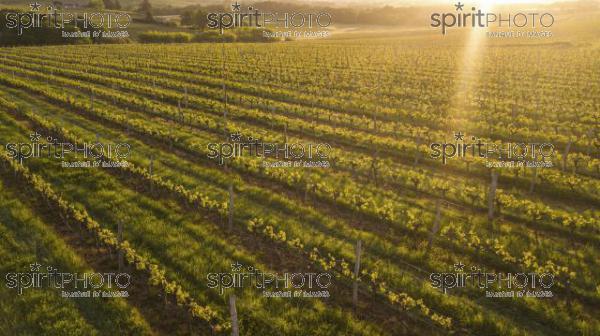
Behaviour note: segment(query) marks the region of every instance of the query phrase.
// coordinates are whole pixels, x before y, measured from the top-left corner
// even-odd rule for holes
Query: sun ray
[[[485,48],[485,34],[480,28],[472,28],[464,40],[464,46],[460,60],[457,64],[459,71],[455,85],[455,93],[450,103],[448,114],[449,125],[453,131],[462,131],[462,121],[466,116],[466,112],[470,103],[474,99],[473,95],[479,79],[477,75],[481,73],[482,67],[482,59]],[[493,8],[495,2],[487,0],[477,2],[473,4],[465,4],[464,10],[469,12],[472,8],[479,9],[486,13],[490,12]]]

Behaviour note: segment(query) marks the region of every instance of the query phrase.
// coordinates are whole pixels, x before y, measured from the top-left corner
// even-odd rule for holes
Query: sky
[[[441,0],[367,0],[337,0],[333,1],[329,0],[301,0],[298,2],[325,3],[335,4],[337,5],[348,4],[367,5],[386,4],[398,6],[408,6],[429,5],[455,3],[451,0],[449,1]],[[576,0],[516,0],[467,0],[462,2],[464,2],[470,5],[473,4],[479,4],[486,3],[494,5],[513,4],[529,4],[533,3],[538,4],[548,4],[556,2],[565,2],[578,1]],[[599,2],[600,0],[594,0]],[[291,2],[296,2],[292,0]],[[286,0],[279,0],[282,1]]]

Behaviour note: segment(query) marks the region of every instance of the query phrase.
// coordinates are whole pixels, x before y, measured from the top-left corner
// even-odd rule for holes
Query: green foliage
[[[394,317],[409,315],[442,334],[522,335],[527,334],[598,334],[600,323],[594,313],[599,302],[597,269],[600,214],[597,210],[598,177],[593,135],[585,135],[594,128],[598,75],[594,70],[596,51],[586,47],[555,49],[550,46],[493,47],[481,60],[485,73],[465,96],[464,110],[453,107],[456,84],[455,67],[462,52],[450,43],[438,49],[429,40],[417,42],[412,37],[407,40],[361,40],[308,43],[222,45],[217,44],[151,45],[70,48],[71,63],[64,64],[62,53],[42,48],[1,49],[0,86],[11,99],[0,100],[4,120],[16,120],[71,143],[91,139],[96,131],[136,144],[131,167],[105,171],[67,172],[33,159],[25,163],[68,205],[77,203],[81,220],[91,219],[114,248],[114,219],[131,215],[128,259],[143,271],[152,265],[150,284],[159,286],[197,316],[226,330],[226,305],[220,297],[200,285],[208,268],[219,269],[238,258],[263,261],[265,246],[279,256],[275,267],[289,264],[286,256],[296,256],[299,267],[332,272],[339,287],[348,288],[358,279],[363,303],[384,308],[382,319],[395,326]],[[455,120],[470,133],[481,129],[489,142],[514,137],[554,142],[560,149],[571,137],[575,138],[567,163],[574,170],[546,169],[539,171],[540,184],[530,193],[524,171],[502,171],[496,200],[500,210],[496,228],[488,228],[485,214],[489,175],[483,160],[454,161],[445,166],[430,158],[427,143],[449,137],[446,121]],[[332,297],[325,306],[316,301],[304,306],[302,323],[295,320],[294,305],[275,301],[265,303],[249,290],[239,304],[245,333],[272,335],[370,334],[355,316],[343,315],[347,300]],[[427,275],[448,269],[455,260],[497,271],[551,273],[557,278],[555,297],[550,300],[506,300],[496,305],[482,299],[482,290],[470,287],[444,294],[428,286]],[[206,143],[223,142],[223,135],[234,132],[255,136],[266,142],[292,142],[325,142],[333,144],[329,169],[265,169],[259,160],[249,156],[228,160],[227,169],[206,158]],[[228,214],[227,184],[234,183],[235,199],[234,231],[224,231],[221,224]],[[435,200],[442,199],[440,228],[429,254],[423,250],[435,221]],[[353,273],[354,243],[361,238],[366,250],[358,278]],[[254,41],[257,31],[226,31],[232,41]],[[5,164],[6,174],[21,182],[19,166]],[[557,85],[536,85],[546,72]],[[219,43],[219,32],[205,32],[205,39]],[[147,170],[149,154],[155,155],[153,175]],[[223,118],[223,91],[227,91],[227,118]],[[28,194],[37,195],[48,192],[27,187]],[[94,93],[94,107],[90,106],[89,93]],[[32,108],[20,109],[12,100]],[[64,207],[53,205],[53,211],[60,213]],[[573,81],[576,72],[586,80]],[[188,304],[188,295],[198,304]],[[556,67],[558,61],[570,66]],[[413,329],[412,318],[405,321]]]
[[[181,25],[187,25],[192,26],[201,30],[205,29],[208,22],[207,16],[207,12],[201,9],[186,11],[181,15]]]
[[[139,34],[138,39],[143,43],[187,43],[191,42],[194,36],[192,34],[183,32],[170,32],[152,31]]]
[[[193,41],[196,42],[208,42],[213,43],[222,42],[226,42],[228,43],[236,41],[236,35],[230,32],[225,32],[222,34],[217,31],[206,31],[196,34],[195,35]]]
[[[43,286],[23,290],[22,295],[17,295],[16,290],[0,286],[0,310],[3,322],[0,328],[0,332],[7,335],[27,334],[46,335],[95,335],[115,333],[125,333],[133,335],[141,335],[149,333],[150,329],[142,317],[121,299],[111,300],[98,299],[86,301],[63,298],[60,291],[55,288]],[[41,219],[36,212],[36,208],[44,205],[15,194],[15,180],[5,184],[5,170],[0,170],[0,200],[5,206],[0,209],[0,257],[8,261],[0,267],[0,273],[5,274],[9,272],[27,272],[30,268],[30,264],[37,262],[46,265],[56,267],[62,272],[92,272],[87,265],[55,231],[51,222]]]
[[[241,28],[234,30],[237,37],[237,42],[274,42],[282,40],[275,37],[265,37],[263,32],[272,32],[272,30],[266,29],[255,29],[245,27],[247,28]]]
[[[151,4],[149,0],[142,0],[137,10],[142,14],[144,15],[144,20],[147,22],[154,22],[153,11],[152,5]]]
[[[65,29],[55,29],[44,26],[37,28],[23,29],[22,34],[19,35],[17,28],[13,29],[7,28],[7,13],[15,13],[26,14],[27,12],[16,9],[0,9],[0,46],[38,45],[74,44],[86,44],[91,43],[91,39],[83,37],[79,38],[66,38],[62,37],[62,31],[71,32],[77,32],[82,30],[72,24],[66,26]]]
[[[135,265],[136,269],[147,271],[150,284],[156,286],[160,287],[167,293],[175,296],[177,304],[187,306],[192,315],[211,323],[219,319],[216,312],[209,307],[205,307],[198,305],[180,285],[173,281],[169,281],[165,276],[165,272],[156,265],[151,262],[145,257],[138,254],[130,245],[127,241],[118,242],[116,236],[109,230],[103,228],[89,216],[87,212],[78,209],[53,191],[51,186],[40,177],[34,174],[14,161],[9,159],[3,152],[0,156],[0,161],[4,163],[4,167],[11,167],[14,173],[14,177],[19,179],[30,191],[35,193],[43,201],[53,207],[56,212],[61,214],[65,218],[71,219],[78,225],[86,229],[98,239],[102,244],[115,250],[122,250],[127,261]],[[217,323],[214,327],[218,327]]]
[[[233,42],[275,42],[281,40],[277,38],[265,37],[263,35],[263,30],[259,29],[243,28],[245,29],[237,29],[221,33],[217,31],[206,31],[194,34],[183,32],[173,32],[151,31],[145,32],[138,35],[139,41],[143,43],[178,43],[201,42],[215,43],[222,42],[230,43]]]
[[[92,9],[101,10],[105,8],[105,0],[90,0],[88,3],[88,7]],[[110,6],[111,5],[113,4],[109,2]]]
[[[112,10],[118,10],[122,8],[119,0],[103,0],[104,8]]]

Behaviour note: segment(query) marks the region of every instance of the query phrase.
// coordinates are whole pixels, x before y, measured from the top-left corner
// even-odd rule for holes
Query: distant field
[[[276,299],[262,297],[261,292],[247,287],[236,292],[241,335],[600,335],[600,147],[600,53],[597,28],[590,24],[583,32],[566,23],[553,40],[495,41],[459,33],[444,36],[430,30],[334,34],[334,39],[265,44],[89,45],[0,49],[0,142],[31,143],[30,134],[37,132],[72,144],[105,139],[132,145],[129,168],[85,169],[62,168],[60,159],[28,158],[21,165],[3,153],[0,157],[0,199],[11,205],[0,212],[3,259],[17,253],[21,262],[1,268],[4,273],[36,261],[59,264],[67,269],[115,269],[114,251],[124,250],[135,282],[133,297],[86,306],[46,291],[19,299],[17,308],[4,305],[14,293],[0,290],[0,332],[18,330],[21,318],[46,322],[30,333],[73,333],[84,328],[91,334],[225,334],[230,333],[228,297],[206,287],[206,274],[227,271],[237,262],[267,271],[315,271],[335,274],[329,299]],[[557,152],[552,169],[495,169],[499,175],[492,222],[489,218],[490,171],[481,159],[449,160],[446,165],[431,157],[430,143],[453,142],[456,131],[491,142],[553,143]],[[485,291],[471,286],[443,293],[429,285],[431,272],[448,272],[457,263],[482,267],[489,272],[547,272],[556,275],[553,298],[484,298]],[[227,160],[226,166],[208,158],[208,143],[225,143],[233,132],[275,143],[330,143],[331,168],[262,168],[260,159],[248,156]],[[351,306],[356,241],[361,240],[363,248],[357,306]],[[39,299],[43,295],[46,307],[62,307],[55,316],[41,308],[23,309]],[[30,226],[36,237],[28,239],[18,223]],[[127,245],[116,243],[119,222]],[[232,217],[229,187],[235,196]],[[66,326],[56,322],[63,320],[76,321]]]

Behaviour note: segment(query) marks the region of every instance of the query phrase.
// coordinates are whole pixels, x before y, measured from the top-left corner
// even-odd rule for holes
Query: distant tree
[[[115,5],[112,0],[103,0],[104,6],[107,9],[114,9]]]
[[[143,0],[138,9],[138,12],[144,14],[146,21],[154,21],[153,15],[152,12],[152,7],[149,1],[150,0]]]
[[[200,30],[204,30],[208,22],[207,15],[208,14],[201,9],[193,11],[186,11],[182,14],[181,21],[181,25],[187,25],[196,27],[200,29]]]
[[[195,23],[193,22],[194,12],[192,11],[185,11],[181,16],[181,24],[184,25],[192,25]]]
[[[195,13],[194,18],[195,24],[200,30],[204,30],[208,24],[207,13],[202,10],[203,9],[198,9]]]
[[[90,8],[97,9],[105,9],[103,0],[90,0],[88,4],[89,9]]]
[[[7,28],[7,14],[12,12],[13,13],[25,14],[24,10],[16,9],[0,9],[0,46],[39,45],[77,44],[87,44],[93,42],[88,38],[62,38],[62,31],[70,33],[80,31],[82,30],[71,23],[65,24],[65,28],[60,30],[45,26],[40,27],[37,29],[25,29],[21,35],[17,34],[16,30]]]
[[[115,0],[114,5],[115,7],[113,8],[118,10],[123,8],[122,7],[119,0]]]

